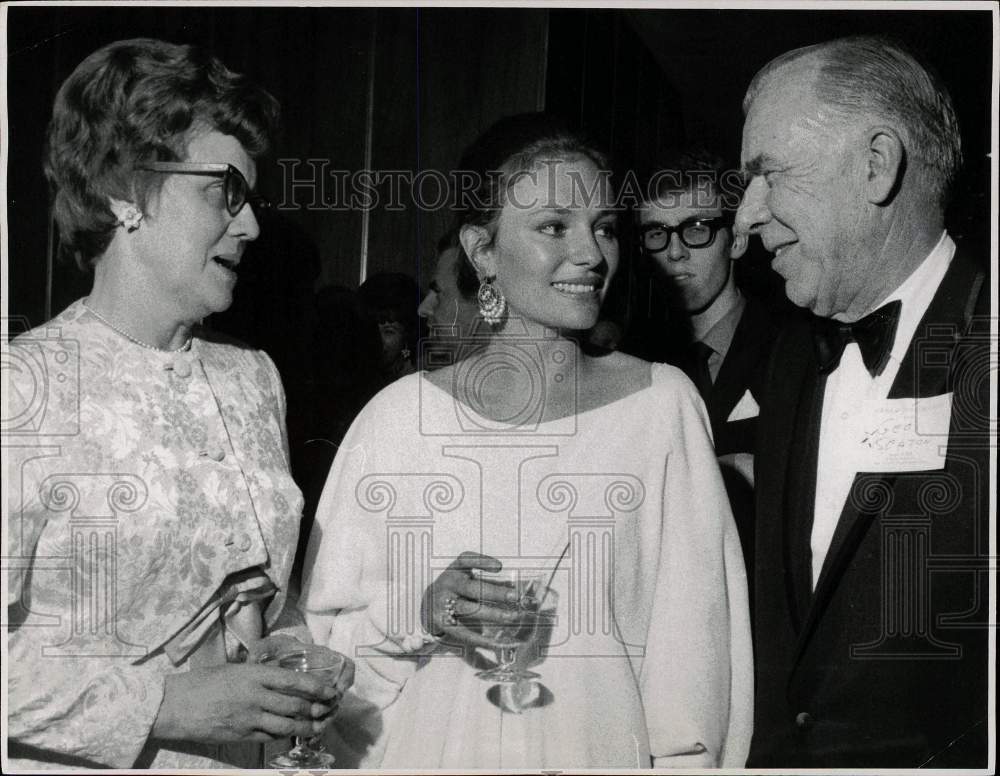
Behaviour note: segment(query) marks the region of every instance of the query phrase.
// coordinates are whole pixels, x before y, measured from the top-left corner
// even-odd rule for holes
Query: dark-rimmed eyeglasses
[[[689,248],[700,248],[709,246],[714,240],[719,230],[729,225],[729,219],[724,216],[690,219],[673,227],[660,223],[646,224],[639,229],[639,241],[645,253],[657,253],[667,248],[670,242],[673,233],[677,233],[683,245]]]
[[[204,163],[170,162],[147,162],[136,167],[137,170],[175,174],[205,175],[222,177],[224,198],[227,211],[233,217],[237,216],[244,206],[249,203],[256,213],[271,206],[267,199],[253,191],[242,173],[233,165],[225,163]]]

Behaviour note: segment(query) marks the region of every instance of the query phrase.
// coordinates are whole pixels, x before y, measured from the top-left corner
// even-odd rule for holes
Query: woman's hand
[[[272,666],[249,664],[229,664],[170,675],[165,678],[163,699],[151,732],[152,738],[217,743],[241,741],[268,741],[295,736],[315,736],[326,727],[334,704],[343,691],[324,682],[320,677]],[[350,673],[353,680],[353,663]]]
[[[491,649],[497,645],[481,633],[483,625],[512,623],[518,620],[520,613],[512,604],[516,603],[519,594],[512,585],[501,582],[492,582],[471,574],[476,569],[492,573],[500,571],[503,563],[489,556],[467,551],[454,560],[426,589],[422,597],[421,616],[424,629],[445,644],[466,645]]]
[[[270,656],[293,651],[298,647],[307,647],[311,645],[289,634],[283,633],[277,633],[262,638],[248,645],[247,663],[261,663]],[[346,662],[335,683],[336,694],[325,703],[331,708],[328,716],[333,716],[344,694],[353,684],[355,676],[355,664],[353,660],[344,656]]]

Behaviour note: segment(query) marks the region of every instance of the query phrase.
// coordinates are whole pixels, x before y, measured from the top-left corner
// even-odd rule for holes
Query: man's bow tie
[[[897,300],[882,307],[856,322],[849,324],[826,318],[815,318],[813,334],[820,374],[830,374],[840,362],[845,346],[852,340],[858,344],[864,364],[873,378],[879,375],[885,367],[893,344],[901,308],[901,301]]]

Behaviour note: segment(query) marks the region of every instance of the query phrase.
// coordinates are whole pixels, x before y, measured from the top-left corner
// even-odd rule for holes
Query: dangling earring
[[[492,326],[498,325],[506,311],[506,300],[501,290],[494,283],[495,277],[483,277],[477,293],[480,315]]]
[[[143,218],[143,214],[136,206],[129,206],[123,211],[121,219],[116,225],[124,227],[128,233],[134,233],[139,227],[140,222]]]

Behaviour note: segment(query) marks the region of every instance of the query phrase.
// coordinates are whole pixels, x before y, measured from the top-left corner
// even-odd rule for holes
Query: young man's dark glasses
[[[681,223],[674,227],[658,223],[645,225],[640,228],[639,233],[640,242],[644,251],[648,253],[657,253],[667,248],[673,233],[677,232],[682,243],[689,248],[700,248],[710,246],[719,230],[729,225],[729,219],[724,216],[709,218],[690,219]]]

